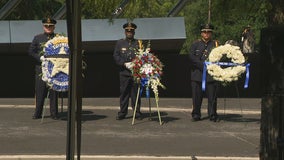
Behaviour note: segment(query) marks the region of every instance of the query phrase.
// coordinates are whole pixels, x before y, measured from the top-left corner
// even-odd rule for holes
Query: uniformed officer
[[[135,29],[138,27],[133,23],[127,23],[122,26],[125,30],[125,38],[117,41],[113,55],[115,62],[119,67],[120,85],[120,110],[116,118],[117,120],[121,120],[125,118],[128,112],[129,98],[131,98],[131,105],[133,110],[134,110],[138,88],[138,84],[134,82],[134,81],[130,68],[130,63],[135,56],[135,52],[137,51],[138,47],[138,40],[134,38],[135,33]],[[139,96],[137,108],[136,115],[135,114],[136,119],[142,119],[142,114],[140,111],[140,106],[141,100]]]
[[[41,78],[42,71],[41,62],[40,58],[41,56],[40,52],[43,50],[42,45],[55,36],[54,29],[55,31],[55,25],[57,21],[51,18],[46,18],[42,20],[43,28],[44,32],[35,36],[29,48],[29,55],[30,55],[35,59],[36,63],[35,68],[35,86],[36,102],[36,106],[34,114],[32,118],[34,119],[38,119],[42,117],[42,113],[43,109],[44,101],[47,95],[47,94],[49,90],[50,106],[50,110],[51,118],[54,119],[58,119],[58,92],[48,88],[47,84]]]
[[[202,76],[204,64],[204,62],[208,57],[212,49],[218,46],[218,42],[214,40],[212,40],[212,34],[214,27],[210,24],[203,24],[205,25],[201,25],[200,29],[201,33],[201,39],[198,40],[193,43],[190,48],[189,58],[191,63],[191,76],[192,98],[193,106],[192,115],[192,119],[193,121],[197,121],[201,120],[201,108],[203,96],[204,94],[202,90]],[[217,90],[218,84],[212,77],[207,74],[206,87],[206,92],[208,100],[208,109],[207,107],[208,115],[210,120],[215,122],[218,120],[217,109]]]

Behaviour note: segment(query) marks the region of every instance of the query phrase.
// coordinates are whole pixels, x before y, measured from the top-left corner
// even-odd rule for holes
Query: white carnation
[[[236,81],[240,75],[246,71],[246,67],[242,65],[245,63],[245,59],[239,47],[228,44],[225,44],[225,45],[214,48],[209,55],[209,62],[210,62],[214,63],[212,64],[207,65],[207,70],[208,74],[212,76],[215,80],[225,82],[229,82]],[[231,59],[231,62],[237,64],[236,66],[231,66],[223,68],[216,63],[216,62],[220,62],[220,61],[223,56],[225,56],[229,59]]]

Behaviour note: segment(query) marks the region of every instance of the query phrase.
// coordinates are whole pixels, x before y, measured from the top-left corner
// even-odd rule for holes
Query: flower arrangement
[[[209,55],[208,60],[210,62],[206,62],[208,74],[212,76],[215,80],[223,82],[226,84],[227,83],[238,80],[241,74],[245,72],[246,70],[246,66],[244,65],[245,61],[245,59],[239,47],[228,44],[227,44],[219,46],[213,49]],[[230,62],[225,62],[228,61]]]
[[[132,72],[133,77],[135,81],[135,82],[139,83],[143,86],[149,87],[150,86],[154,93],[156,98],[158,98],[158,86],[165,88],[165,87],[160,81],[161,76],[163,73],[163,65],[157,57],[150,52],[150,40],[145,50],[141,40],[138,41],[139,45],[139,49],[136,53],[136,57],[132,60],[130,69]]]
[[[43,47],[43,54],[40,59],[41,59],[42,63],[42,80],[46,82],[49,87],[54,90],[57,91],[63,92],[68,90],[69,76],[68,74],[69,70],[69,53],[68,38],[64,36],[58,35],[57,34],[54,38],[46,42]]]

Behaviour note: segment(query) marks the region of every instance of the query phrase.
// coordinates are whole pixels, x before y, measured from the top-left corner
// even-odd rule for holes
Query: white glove
[[[45,61],[45,57],[43,56],[41,56],[40,59],[41,61]]]
[[[128,62],[123,64],[127,67],[126,68],[130,69],[134,66],[130,63],[132,62]]]

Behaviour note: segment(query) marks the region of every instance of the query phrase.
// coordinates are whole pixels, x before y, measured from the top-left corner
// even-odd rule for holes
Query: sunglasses
[[[212,33],[212,31],[201,31],[201,33]]]
[[[49,28],[49,27],[53,27],[55,25],[44,25],[44,27]]]

